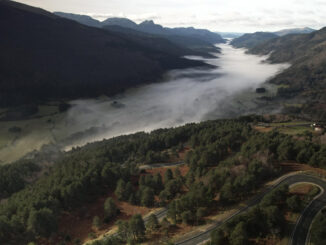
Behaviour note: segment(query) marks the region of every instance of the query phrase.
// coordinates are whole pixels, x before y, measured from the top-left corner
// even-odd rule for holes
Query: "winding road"
[[[263,198],[267,194],[278,187],[283,184],[292,185],[300,183],[310,183],[315,185],[319,187],[322,191],[319,195],[312,200],[304,210],[301,215],[296,224],[289,242],[289,245],[307,245],[307,239],[309,232],[310,226],[314,218],[317,214],[326,204],[326,182],[316,177],[310,175],[302,174],[291,174],[281,177],[275,181],[275,184],[270,186],[264,191],[260,193],[251,199],[246,203],[246,206],[240,209],[236,212],[222,221],[216,222],[204,231],[196,234],[186,239],[175,242],[175,245],[195,245],[200,244],[210,239],[210,233],[215,229],[232,219],[234,217],[245,212],[250,208],[258,204]],[[166,163],[147,166],[141,166],[140,169],[156,168],[159,167],[175,166],[185,164],[182,162],[178,162],[167,164]],[[167,208],[163,208],[153,213],[160,219],[164,218],[167,214]],[[144,218],[145,224],[148,220],[148,216]],[[119,234],[117,232],[114,236]]]
[[[210,239],[210,234],[213,230],[227,222],[235,216],[245,212],[251,207],[258,204],[262,199],[265,195],[274,189],[283,184],[291,185],[304,182],[313,184],[319,186],[323,190],[326,190],[326,182],[318,178],[309,175],[301,174],[296,174],[294,175],[285,176],[279,179],[275,184],[271,186],[265,191],[256,196],[248,202],[246,206],[224,220],[220,222],[216,222],[206,230],[198,234],[184,240],[174,243],[177,245],[196,245],[204,242]],[[326,192],[322,191],[322,193],[315,198],[304,210],[302,214],[298,220],[291,237],[289,244],[296,245],[305,245],[308,235],[310,226],[313,220],[316,215],[326,204]]]

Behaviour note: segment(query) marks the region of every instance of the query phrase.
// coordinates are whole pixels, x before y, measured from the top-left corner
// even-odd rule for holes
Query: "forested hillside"
[[[278,97],[285,100],[291,99],[296,106],[293,110],[298,114],[303,114],[318,120],[326,120],[325,108],[326,102],[325,92],[326,86],[326,72],[325,68],[326,56],[326,28],[321,29],[321,30],[307,34],[298,34],[288,35],[270,40],[249,50],[250,53],[262,55],[270,54],[269,61],[273,63],[289,62],[292,66],[270,80],[271,82],[278,85]]]
[[[267,32],[254,32],[256,33],[249,34],[245,34],[239,37],[232,40],[230,44],[235,47],[238,48],[247,48],[247,49],[255,47],[255,46],[263,43],[271,39],[279,37],[276,34]]]
[[[18,183],[17,190],[21,189],[0,206],[0,242],[6,244],[24,244],[30,241],[52,237],[56,234],[58,227],[58,219],[63,211],[72,211],[79,207],[91,202],[101,195],[114,191],[116,196],[120,200],[132,203],[136,205],[152,207],[168,205],[168,218],[176,223],[181,222],[192,225],[200,224],[203,218],[217,205],[215,197],[220,196],[218,203],[224,205],[242,200],[267,180],[279,174],[279,168],[278,163],[285,160],[294,160],[320,167],[326,168],[325,147],[314,143],[308,140],[298,140],[290,136],[284,135],[274,131],[266,134],[258,132],[251,128],[249,123],[260,118],[247,117],[236,120],[226,120],[210,121],[197,124],[192,124],[172,129],[161,129],[148,133],[139,133],[94,143],[75,149],[62,155],[47,172],[37,181],[25,186]],[[190,149],[185,158],[190,170],[184,177],[178,173],[167,173],[164,177],[160,175],[141,177],[135,165],[142,163],[151,163],[168,161],[177,149],[181,149],[186,146]],[[108,217],[100,222],[110,222],[114,220],[117,214],[111,199],[107,203]],[[9,171],[5,170],[9,179],[8,190],[3,193],[14,193],[11,189],[15,182],[10,183],[10,175],[17,175],[17,171]],[[143,235],[129,238],[144,239]]]
[[[157,81],[166,70],[204,65],[200,62],[184,59],[179,57],[188,54],[195,54],[190,50],[181,48],[167,41],[162,40],[162,50],[159,44],[161,40],[157,39],[151,41],[149,37],[142,43],[103,29],[85,26],[73,21],[59,17],[43,10],[6,0],[0,0],[0,31],[2,35],[0,42],[0,106],[17,105],[53,99],[86,97],[104,94],[111,95],[142,83]]]

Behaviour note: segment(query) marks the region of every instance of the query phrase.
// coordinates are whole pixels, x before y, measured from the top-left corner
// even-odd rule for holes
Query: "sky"
[[[308,27],[319,29],[326,26],[326,0],[219,0],[17,0],[19,2],[34,6],[40,7],[52,12],[57,11],[89,15],[94,18],[101,20],[111,17],[126,17],[138,23],[142,21],[150,19],[159,24],[170,27],[185,26],[183,27],[191,26],[209,29],[213,31],[236,32],[275,31],[288,28]]]

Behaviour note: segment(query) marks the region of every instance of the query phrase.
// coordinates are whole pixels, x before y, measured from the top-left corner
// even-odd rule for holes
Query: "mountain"
[[[185,36],[190,38],[194,38],[211,43],[212,44],[220,43],[224,43],[225,41],[219,34],[203,29],[196,29],[192,27],[184,28],[169,28],[156,24],[151,20],[147,20],[139,24],[137,29],[141,31],[153,34],[165,35],[166,36],[172,35]]]
[[[258,32],[245,34],[239,37],[237,37],[231,41],[231,45],[238,48],[252,48],[255,46],[259,45],[268,40],[281,36],[285,36],[291,34],[307,34],[312,32],[316,30],[306,27],[304,28],[286,29],[275,32]]]
[[[156,24],[151,20],[145,21],[138,25],[134,25],[130,20],[126,19],[110,18],[103,22],[110,24],[102,28],[110,28],[113,24],[116,26],[126,27],[143,33],[154,35],[160,37],[165,38],[179,46],[194,50],[201,52],[216,52],[220,51],[213,45],[219,43],[224,43],[225,41],[220,35],[203,29],[187,28],[167,28],[160,25]],[[128,27],[125,23],[129,23]],[[122,31],[125,32],[125,30]]]
[[[138,29],[134,29],[121,26],[117,25],[108,25],[103,27],[104,29],[117,32],[122,34],[130,38],[151,37],[149,38],[157,39],[166,40],[181,48],[185,49],[192,50],[193,55],[203,56],[209,58],[214,56],[210,54],[210,52],[219,53],[221,50],[209,42],[200,39],[179,35],[164,35],[146,32]]]
[[[193,38],[214,44],[219,43],[223,43],[226,41],[218,34],[205,29],[198,29],[191,27],[186,28],[182,27],[176,28],[170,28],[164,27],[158,24],[155,24],[153,20],[148,20],[144,21],[138,25],[134,22],[128,19],[124,18],[109,18],[101,23],[103,26],[110,25],[115,25],[133,29],[147,33],[165,36],[171,36],[175,35],[180,36],[184,36],[189,38]]]
[[[114,26],[119,26],[127,28],[136,29],[138,25],[134,22],[126,18],[109,18],[101,22],[102,27],[105,26],[109,26],[107,25]]]
[[[103,94],[110,95],[122,91],[127,88],[148,82],[158,80],[163,73],[170,69],[183,68],[203,65],[203,63],[180,58],[181,55],[191,54],[190,50],[183,49],[164,40],[164,49],[160,49],[160,40],[147,39],[147,42],[141,43],[122,35],[102,29],[85,26],[73,21],[55,15],[44,10],[7,0],[0,0],[0,94],[0,106],[16,105],[52,99],[88,97]]]
[[[89,16],[85,15],[81,15],[68,13],[58,12],[54,12],[54,14],[64,18],[70,19],[78,22],[85,25],[93,27],[98,27],[99,29],[102,25],[103,24],[99,21],[94,19]]]
[[[168,31],[176,35],[188,36],[190,37],[197,38],[202,40],[207,41],[213,44],[220,43],[225,43],[225,39],[224,39],[217,33],[212,32],[205,29],[198,29],[191,27],[183,28],[185,27],[177,28],[166,28]]]
[[[129,39],[142,46],[147,47],[151,47],[158,50],[163,51],[172,55],[179,54],[180,56],[185,55],[192,55],[201,56],[209,58],[216,57],[213,55],[209,55],[207,50],[200,50],[190,49],[186,47],[181,46],[188,46],[183,43],[191,44],[191,40],[186,40],[183,38],[177,39],[169,38],[165,38],[161,36],[142,32],[130,28],[114,25],[104,26],[103,28],[112,32],[114,32],[118,35]],[[218,51],[218,48],[213,47]]]
[[[219,49],[215,47],[215,44],[220,43],[225,43],[225,41],[219,34],[211,32],[207,30],[203,29],[196,29],[192,27],[186,28],[167,28],[160,25],[156,24],[151,20],[148,20],[138,24],[126,18],[118,18],[109,18],[100,23],[100,27],[111,30],[113,25],[116,32],[121,32],[127,34],[128,30],[130,31],[131,35],[135,34],[134,30],[140,32],[136,35],[147,34],[155,35],[158,37],[165,38],[177,45],[183,47],[201,52],[205,52],[207,54],[201,54],[208,57],[211,56],[208,52],[219,52]],[[92,17],[85,18],[78,15],[71,14],[67,13],[58,13],[59,16],[74,20],[86,25],[97,26],[98,22],[95,20],[92,22],[88,20]],[[117,28],[117,26],[122,27],[122,29]]]
[[[271,39],[279,37],[277,35],[269,32],[254,32],[256,33],[246,34],[232,40],[230,44],[235,47],[238,48],[251,48],[264,42]]]
[[[271,80],[271,82],[279,85],[278,95],[283,98],[294,98],[298,101],[295,103],[301,105],[301,112],[309,114],[314,118],[319,117],[324,120],[326,119],[326,98],[325,94],[326,88],[326,28],[307,34],[296,34],[288,35],[270,40],[249,50],[250,53],[262,55],[270,54],[269,59],[268,60],[273,63],[289,62],[292,66]]]
[[[308,27],[304,27],[304,28],[285,29],[275,32],[273,33],[279,36],[284,36],[290,34],[307,34],[315,31],[317,31],[313,29]]]

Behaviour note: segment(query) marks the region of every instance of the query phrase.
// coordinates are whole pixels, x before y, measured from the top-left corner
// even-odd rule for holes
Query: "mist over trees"
[[[9,197],[7,201],[0,206],[0,242],[7,244],[17,244],[48,236],[56,233],[59,218],[63,211],[74,210],[106,193],[113,192],[119,200],[147,207],[167,206],[169,221],[191,225],[203,224],[206,215],[214,209],[217,196],[219,205],[228,205],[244,200],[262,184],[269,179],[279,175],[278,162],[286,160],[295,160],[299,157],[303,162],[322,168],[326,168],[325,147],[306,140],[297,140],[296,138],[273,131],[266,133],[260,133],[251,128],[250,123],[261,119],[253,117],[245,117],[239,119],[210,121],[169,129],[161,129],[148,133],[139,133],[96,142],[63,154],[51,168],[48,173]],[[151,151],[158,153],[165,152],[177,147],[182,148],[181,145],[189,147],[185,159],[190,170],[183,176],[179,169],[165,171],[164,175],[158,174],[141,174],[135,164],[145,162],[147,153]],[[281,204],[281,196],[291,210],[298,210],[297,201],[293,198],[286,199],[281,193],[263,199],[264,208]],[[103,222],[115,221],[119,211],[113,199],[108,198],[103,207],[105,215]],[[276,212],[274,208],[264,209],[261,212],[272,216]],[[134,239],[142,236],[142,230],[130,235]],[[7,178],[12,178],[17,174],[14,170]],[[238,226],[237,231],[242,234],[243,226]],[[272,230],[274,222],[271,217],[270,226]],[[11,193],[4,186],[4,193]],[[222,237],[220,231],[218,237]]]

